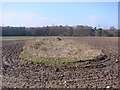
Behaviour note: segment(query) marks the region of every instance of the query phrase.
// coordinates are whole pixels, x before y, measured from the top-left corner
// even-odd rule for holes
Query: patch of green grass
[[[49,36],[6,36],[8,37],[4,36],[2,37],[0,37],[0,40],[4,41],[9,40],[25,40],[34,39],[45,38],[49,38]]]
[[[18,57],[25,60],[29,60],[30,61],[43,63],[45,65],[49,66],[53,66],[59,68],[63,66],[69,65],[70,66],[78,66],[83,65],[88,63],[88,62],[74,63],[75,62],[81,60],[87,60],[90,58],[80,58],[82,59],[74,58],[75,59],[66,58],[52,57],[45,57],[31,56],[27,55],[23,54],[25,55],[21,55]]]
[[[54,38],[58,36],[3,36],[1,38],[0,36],[0,40],[4,41],[9,40],[22,40],[33,39],[46,38]],[[69,36],[59,36],[61,38],[69,38]],[[73,37],[71,38],[75,38],[77,37]]]
[[[27,60],[29,60],[35,62],[39,62],[44,64],[48,66],[60,67],[64,66],[69,63],[73,63],[74,61],[74,60],[66,58],[62,58],[50,57],[41,57],[33,56],[23,55],[18,56],[22,59]]]
[[[0,36],[1,40],[5,41],[8,40],[22,40],[31,39],[35,39],[37,37],[33,37],[21,36],[11,36],[13,37],[9,36],[11,37],[1,37]]]

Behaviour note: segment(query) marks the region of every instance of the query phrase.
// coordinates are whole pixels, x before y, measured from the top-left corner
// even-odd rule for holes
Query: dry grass
[[[24,47],[20,57],[23,59],[32,60],[30,61],[35,61],[43,63],[47,65],[58,66],[63,66],[67,63],[72,63],[76,61],[82,60],[86,60],[93,59],[97,57],[102,54],[103,54],[100,50],[96,49],[89,45],[84,43],[79,44],[76,42],[72,40],[68,39],[63,39],[59,41],[58,39],[54,37],[55,38],[46,38],[33,40],[29,40]]]

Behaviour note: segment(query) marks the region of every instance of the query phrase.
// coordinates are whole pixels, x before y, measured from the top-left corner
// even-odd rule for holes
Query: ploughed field
[[[10,88],[62,88],[105,88],[109,86],[113,88],[118,88],[119,81],[118,78],[118,38],[116,37],[65,37],[67,38],[59,37],[55,37],[51,38],[49,37],[47,38],[40,38],[29,40],[14,40],[6,41],[8,40],[3,41],[2,53],[3,69],[2,67],[3,75],[3,87]]]

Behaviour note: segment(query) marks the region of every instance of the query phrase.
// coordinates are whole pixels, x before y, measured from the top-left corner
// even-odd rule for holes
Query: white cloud
[[[51,25],[57,23],[61,21],[61,19],[46,17],[42,16],[38,14],[32,13],[27,13],[13,12],[4,12],[2,19],[3,17],[3,23],[4,25],[13,26],[38,26]]]
[[[66,21],[66,20],[61,19],[57,18],[52,18],[39,15],[41,14],[31,13],[25,13],[21,12],[23,13],[17,12],[4,12],[3,15],[0,15],[0,25],[4,24],[2,25],[7,26],[39,26],[54,25],[61,25],[65,23],[66,22],[66,26],[67,25],[71,22],[67,22]],[[117,28],[118,25],[115,25],[115,22],[110,24],[110,22],[106,21],[99,17],[95,15],[90,15],[88,16],[87,16],[83,18],[80,20],[79,20],[78,24],[83,25],[94,26],[92,27],[97,26],[95,27],[109,28],[111,26],[115,26]]]
[[[95,26],[98,20],[98,17],[94,15],[90,15],[90,16],[85,17],[80,20],[80,24],[88,25]]]
[[[86,17],[85,17],[80,20],[79,23],[83,25],[86,25],[96,27],[109,28],[112,26],[115,26],[117,29],[118,26],[115,21],[113,24],[111,20],[111,22],[107,21],[102,18],[95,15],[91,15]]]

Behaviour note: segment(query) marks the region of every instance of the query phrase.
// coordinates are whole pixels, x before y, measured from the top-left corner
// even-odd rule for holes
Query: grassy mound
[[[21,53],[20,58],[27,60],[38,62],[44,63],[44,64],[48,66],[52,66],[59,67],[67,65],[74,65],[74,62],[82,60],[91,60],[101,55],[103,55],[103,54],[100,50],[96,49],[91,46],[88,45],[84,43],[81,43],[81,44],[69,39],[57,38],[53,37],[55,38],[44,38],[33,40],[29,40],[23,48],[23,52]]]

